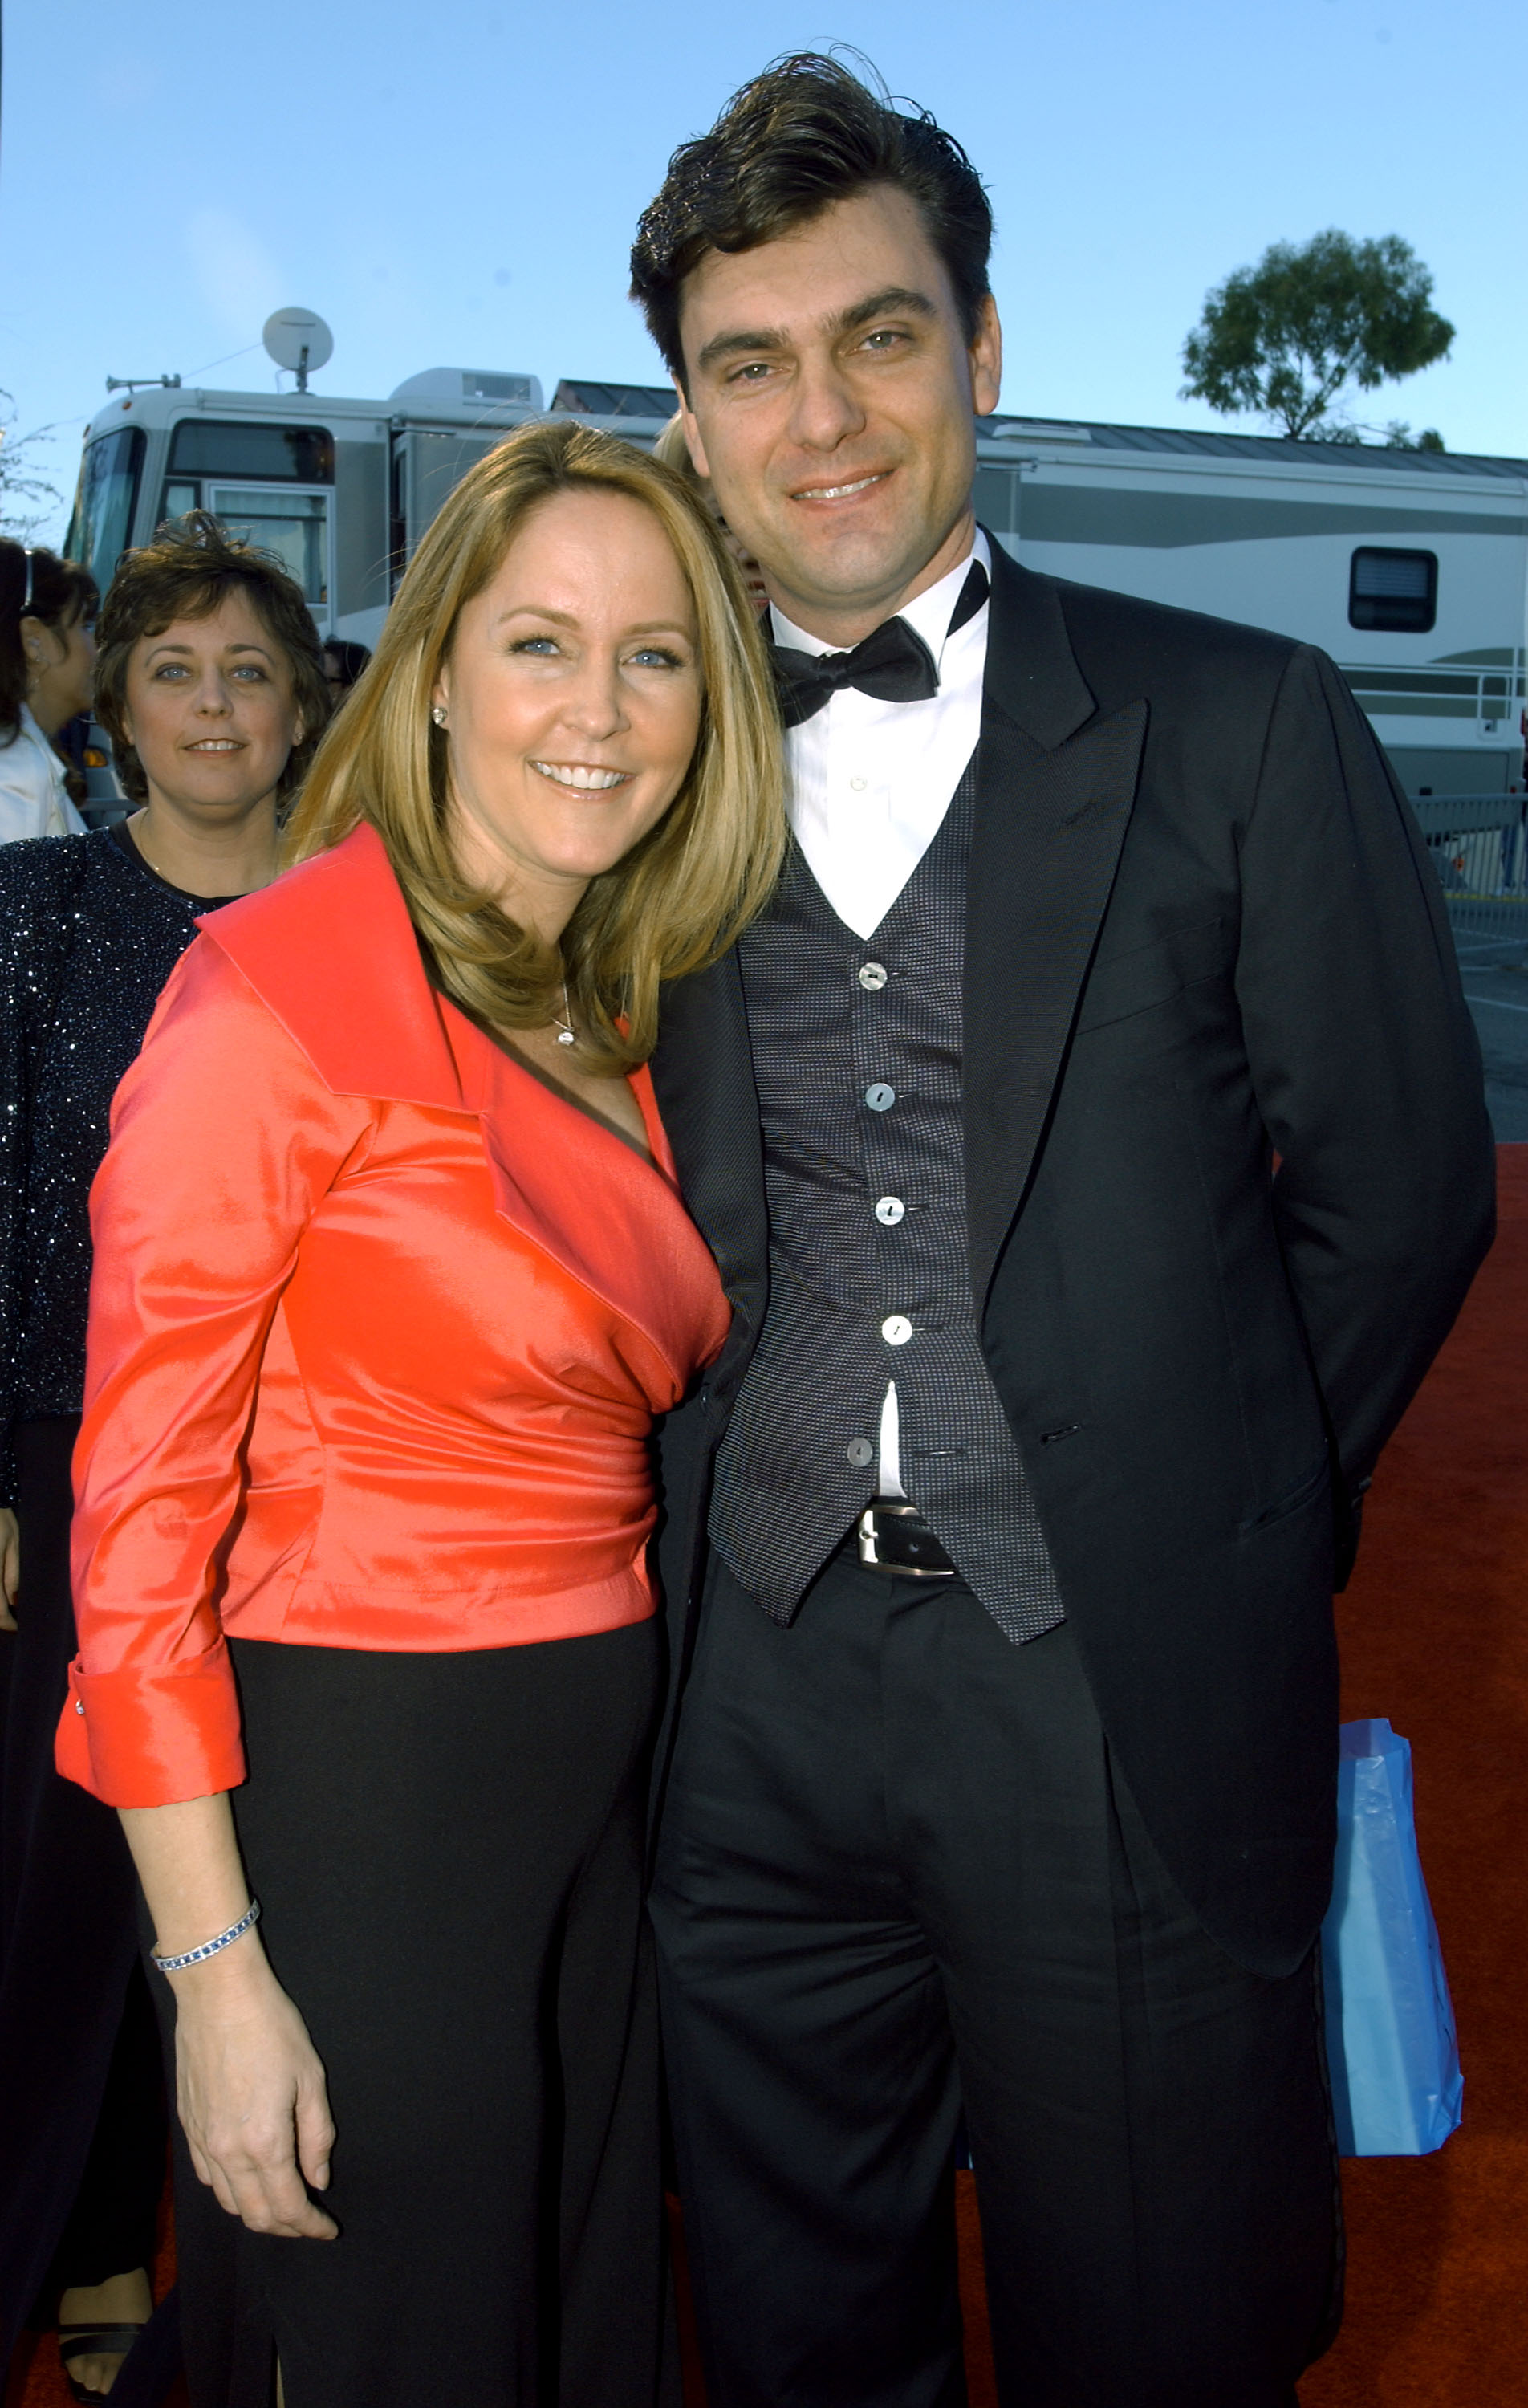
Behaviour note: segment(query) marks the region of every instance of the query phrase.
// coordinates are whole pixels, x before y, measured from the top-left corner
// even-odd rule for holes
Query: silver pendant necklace
[[[564,1009],[561,1017],[553,1017],[557,1032],[556,1042],[563,1047],[573,1047],[578,1041],[576,1030],[572,1023],[567,983],[564,976],[563,982],[563,997]]]

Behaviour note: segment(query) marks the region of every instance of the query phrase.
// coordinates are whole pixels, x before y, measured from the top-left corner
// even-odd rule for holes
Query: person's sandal
[[[60,2356],[65,2382],[73,2399],[78,2402],[96,2405],[109,2399],[110,2393],[86,2387],[69,2372],[69,2361],[90,2356],[121,2354],[124,2361],[145,2327],[140,2323],[85,2323],[59,2325],[58,2331]]]

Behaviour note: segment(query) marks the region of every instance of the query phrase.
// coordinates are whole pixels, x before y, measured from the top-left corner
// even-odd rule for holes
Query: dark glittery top
[[[89,1189],[107,1144],[109,1107],[116,1085],[137,1052],[157,999],[174,964],[196,934],[195,918],[231,897],[193,897],[168,884],[141,859],[125,830],[105,830],[76,837],[30,839],[0,846],[0,1502],[14,1502],[13,1443],[17,1423],[36,1416],[77,1413],[82,1407],[90,1268]]]

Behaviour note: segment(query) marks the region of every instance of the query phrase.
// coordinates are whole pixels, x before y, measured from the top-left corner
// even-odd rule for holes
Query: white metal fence
[[[1462,951],[1478,958],[1528,954],[1528,826],[1523,823],[1528,796],[1497,792],[1492,795],[1414,797],[1412,804],[1444,889],[1450,922]]]

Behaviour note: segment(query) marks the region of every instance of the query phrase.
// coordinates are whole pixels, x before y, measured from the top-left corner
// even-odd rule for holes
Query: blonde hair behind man
[[[709,490],[694,466],[683,428],[682,415],[677,410],[653,441],[651,456],[672,471],[693,489],[705,494]]]
[[[545,1025],[561,1007],[565,975],[591,1067],[621,1073],[649,1056],[656,1040],[660,982],[699,969],[723,951],[768,899],[786,840],[781,740],[767,657],[734,562],[707,507],[682,478],[632,447],[597,430],[560,422],[522,426],[467,473],[434,520],[405,576],[367,673],[320,750],[288,833],[287,858],[295,862],[334,845],[364,820],[377,829],[444,989],[474,1016],[504,1028]],[[688,777],[664,819],[622,861],[591,882],[556,949],[549,949],[456,867],[449,823],[448,738],[431,721],[431,701],[464,606],[488,584],[532,512],[558,494],[580,489],[622,494],[650,509],[664,529],[694,599],[705,695],[700,736]]]

